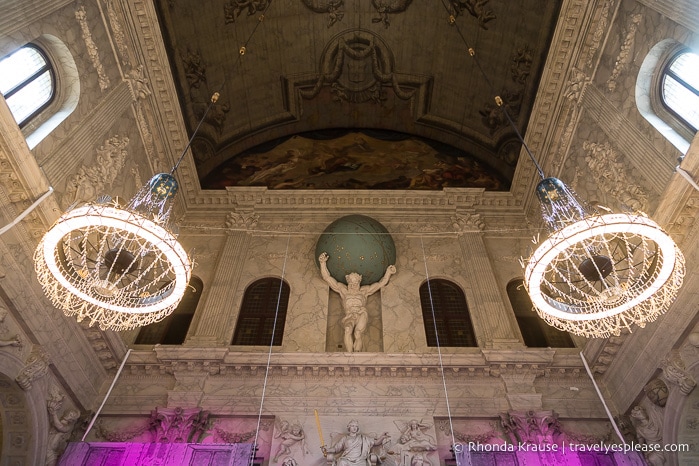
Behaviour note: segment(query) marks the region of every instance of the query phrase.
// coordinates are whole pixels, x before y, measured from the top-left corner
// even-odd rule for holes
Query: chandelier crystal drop
[[[618,334],[634,325],[642,327],[667,311],[674,300],[682,284],[685,271],[684,257],[672,239],[652,220],[642,213],[613,213],[601,214],[580,203],[572,191],[558,178],[545,178],[538,185],[536,190],[542,209],[542,215],[551,232],[550,236],[539,244],[525,265],[525,285],[537,313],[549,324],[561,330],[586,337],[603,338]]]
[[[78,321],[88,319],[90,325],[97,323],[101,329],[127,330],[157,322],[172,313],[182,299],[191,275],[191,260],[178,241],[169,221],[173,198],[178,188],[173,174],[162,173],[154,176],[134,197],[125,208],[107,197],[70,210],[62,215],[43,237],[34,254],[35,267],[38,279],[51,302],[69,316],[76,316]]]

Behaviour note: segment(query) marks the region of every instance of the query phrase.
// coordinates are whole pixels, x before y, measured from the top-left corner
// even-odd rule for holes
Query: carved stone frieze
[[[518,444],[522,443],[540,445],[553,444],[562,433],[560,424],[558,418],[558,414],[553,411],[529,411],[525,412],[513,411],[499,414],[500,420],[500,426],[506,436],[512,444]]]
[[[606,33],[609,22],[609,15],[613,5],[617,0],[606,0],[602,5],[602,7],[593,21],[593,24],[591,28],[592,34],[588,40],[589,46],[586,51],[586,57],[584,61],[584,66],[588,69],[592,68],[595,55],[599,49]]]
[[[634,58],[635,35],[639,25],[643,17],[639,14],[633,14],[628,20],[626,28],[626,33],[618,55],[615,61],[615,65],[610,77],[607,82],[607,89],[610,91],[614,91],[617,85],[617,81],[621,75]]]
[[[379,36],[369,31],[362,30],[343,33],[332,39],[325,49],[321,58],[320,73],[312,89],[299,91],[302,98],[313,99],[318,95],[323,87],[329,85],[335,101],[356,103],[369,102],[379,103],[387,98],[383,87],[390,87],[396,96],[402,99],[409,99],[414,95],[414,91],[403,90],[393,69],[394,60],[392,51]]]
[[[94,41],[88,24],[86,11],[84,6],[80,6],[75,13],[75,17],[79,23],[82,32],[82,36],[88,51],[93,66],[97,72],[99,85],[101,90],[104,91],[109,88],[110,82],[100,58],[98,48]]]
[[[128,429],[110,430],[105,424],[104,419],[99,419],[95,425],[96,438],[109,442],[126,442],[148,431],[151,427],[150,421],[138,427]]]
[[[153,443],[199,443],[209,426],[209,412],[205,411],[200,408],[178,408],[157,408],[151,412],[150,429],[153,435]]]
[[[255,430],[243,432],[231,432],[223,429],[216,425],[212,429],[215,433],[217,438],[224,443],[245,443],[251,439],[255,438],[256,432]],[[269,431],[273,426],[273,420],[261,420],[260,427],[260,431]]]
[[[117,10],[116,2],[113,0],[106,0],[107,10],[107,14],[112,32],[112,37],[120,56],[122,64],[129,65],[131,62],[129,55],[129,48],[124,29],[119,12]]]
[[[631,178],[627,173],[627,164],[622,161],[620,155],[613,149],[609,143],[595,143],[587,141],[583,143],[583,148],[586,152],[585,161],[594,179],[598,180],[599,188],[611,195],[622,205],[636,211],[645,211],[648,206],[648,193],[639,185],[631,182]]]
[[[105,190],[111,187],[113,183],[120,174],[128,154],[126,148],[129,143],[128,137],[116,135],[106,140],[97,150],[96,163],[90,166],[82,165],[78,168],[77,172],[67,180],[63,203],[64,208],[77,203],[93,201],[99,196],[105,193]]]

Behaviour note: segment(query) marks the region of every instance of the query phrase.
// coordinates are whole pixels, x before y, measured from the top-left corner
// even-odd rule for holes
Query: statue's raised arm
[[[328,253],[324,252],[320,254],[318,259],[320,264],[320,269],[322,278],[326,281],[331,289],[338,293],[340,293],[344,290],[341,284],[331,276],[327,267],[327,262],[329,258]]]
[[[387,285],[389,281],[391,276],[396,273],[396,267],[393,265],[389,265],[387,268],[385,273],[381,280],[373,284],[362,287],[362,291],[365,291],[367,296],[372,294]]]

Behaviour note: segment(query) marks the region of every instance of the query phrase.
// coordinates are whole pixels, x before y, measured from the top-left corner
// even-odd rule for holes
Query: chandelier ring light
[[[683,273],[684,267],[675,264],[683,258],[678,248],[656,223],[644,216],[629,214],[609,214],[587,218],[555,232],[541,244],[529,259],[525,272],[525,279],[531,300],[538,311],[559,319],[578,321],[592,320],[608,318],[628,311],[650,299],[665,285],[679,282],[677,275]],[[642,244],[656,244],[658,249],[650,253],[660,255],[660,266],[655,260],[641,261],[641,269],[634,274],[640,279],[635,284],[637,294],[627,293],[629,286],[612,268],[614,258],[590,253],[590,244],[602,237],[608,241],[626,242],[632,234]],[[580,293],[586,288],[588,293],[585,297],[572,304],[557,300],[551,290],[555,287],[548,281],[557,275],[569,288],[574,280],[580,283],[577,287]],[[587,256],[571,255],[570,250],[588,251]],[[562,280],[561,269],[569,272],[569,280]],[[601,282],[595,293],[594,282]],[[621,258],[623,262],[629,258]]]

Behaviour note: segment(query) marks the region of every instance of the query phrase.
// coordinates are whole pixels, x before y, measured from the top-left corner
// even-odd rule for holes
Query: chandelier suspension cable
[[[171,176],[175,172],[184,158],[188,149],[189,149],[199,129],[209,112],[220,96],[220,93],[227,82],[227,78],[224,74],[224,80],[218,87],[218,89],[213,93],[209,102],[202,116],[199,120],[197,125],[189,139],[187,144],[170,172]],[[238,57],[233,65],[233,69],[235,69],[240,65],[241,61],[247,50],[247,47],[261,23],[264,21],[266,13],[272,2],[267,2],[252,30],[243,44],[239,49]]]
[[[257,426],[255,430],[255,435],[252,446],[252,451],[250,459],[250,466],[252,466],[256,455],[256,451],[263,409],[270,369],[272,353],[277,325],[279,311],[281,303],[282,294],[289,249],[290,239],[291,235],[287,235],[287,240],[279,287],[274,319],[273,324],[267,358],[265,374],[263,383],[257,422]]]
[[[543,170],[531,151],[517,127],[507,109],[507,105],[498,94],[494,87],[490,78],[483,68],[477,57],[475,48],[470,45],[468,40],[456,21],[456,18],[449,5],[442,1],[443,6],[449,15],[448,21],[451,26],[455,28],[462,41],[467,48],[469,56],[471,57],[485,82],[494,96],[494,100],[496,104],[502,111],[530,159],[534,164],[539,176],[542,180],[546,178]]]
[[[458,456],[455,448],[456,442],[453,426],[452,417],[448,393],[443,361],[435,312],[431,285],[424,244],[422,235],[420,237],[421,246],[422,252],[429,299],[432,318],[433,328],[435,335],[435,340],[437,345],[439,366],[442,380],[445,399],[452,443],[452,449],[457,462],[457,466],[460,466]]]
[[[535,189],[544,222],[550,233],[547,240],[533,240],[538,246],[526,261],[522,259],[525,286],[533,304],[533,308],[546,323],[561,330],[586,337],[603,338],[619,334],[625,329],[630,331],[632,325],[644,326],[666,312],[674,301],[681,286],[685,271],[684,257],[678,247],[662,228],[642,212],[624,213],[600,213],[579,199],[575,193],[559,179],[546,176],[521,134],[501,97],[496,95],[494,101],[535,166],[541,179]],[[495,94],[492,83],[456,22],[456,11],[443,0],[442,4],[449,15],[449,22],[457,31],[488,87]]]

